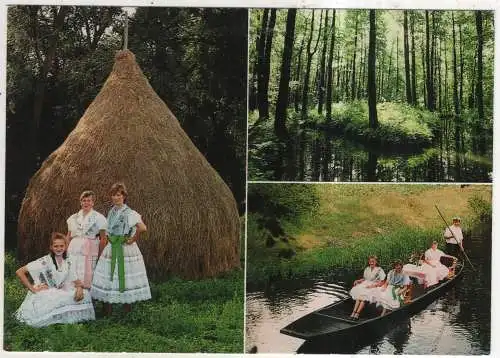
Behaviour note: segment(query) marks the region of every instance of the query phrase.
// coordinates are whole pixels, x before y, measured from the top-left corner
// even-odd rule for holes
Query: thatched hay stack
[[[122,51],[117,54],[113,69],[102,89],[63,144],[47,158],[30,182],[20,211],[18,227],[18,250],[20,259],[25,262],[39,256],[47,251],[47,239],[52,231],[66,232],[66,219],[79,209],[79,194],[86,189],[95,190],[97,197],[95,209],[106,215],[111,205],[108,192],[113,182],[120,181],[126,183],[129,193],[128,202],[131,207],[141,213],[148,228],[147,237],[139,242],[150,277],[158,277],[173,274],[186,278],[199,278],[214,275],[232,268],[239,266],[239,219],[236,203],[230,189],[197,149],[183,130],[175,117],[153,90],[137,64],[133,52]]]

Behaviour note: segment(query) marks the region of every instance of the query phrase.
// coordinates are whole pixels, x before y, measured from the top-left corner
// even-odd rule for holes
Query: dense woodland
[[[121,8],[103,7],[13,6],[8,8],[7,90],[6,221],[7,226],[6,245],[12,249],[16,244],[15,229],[18,212],[28,181],[46,157],[62,143],[97,94],[111,70],[116,51],[122,48],[124,28],[124,16]],[[247,10],[158,8],[137,8],[134,14],[130,16],[128,28],[128,48],[135,53],[138,62],[157,94],[166,102],[196,146],[228,184],[243,212],[245,191],[246,121]]]
[[[494,32],[492,11],[439,11],[333,10],[260,9],[251,11],[250,19],[249,74],[249,180],[375,181],[491,181],[492,161],[493,73]]]

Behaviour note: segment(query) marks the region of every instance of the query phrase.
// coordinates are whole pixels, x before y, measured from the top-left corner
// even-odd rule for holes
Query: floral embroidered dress
[[[358,284],[351,289],[350,292],[351,297],[355,300],[360,300],[374,302],[374,293],[376,292],[376,288],[367,288],[367,286],[372,285],[378,281],[383,281],[386,276],[384,271],[381,267],[377,266],[372,270],[369,266],[365,268],[363,276],[364,281]]]
[[[92,280],[92,274],[96,266],[99,246],[99,234],[100,230],[106,230],[107,226],[106,218],[103,215],[92,209],[86,214],[81,210],[67,219],[68,231],[71,237],[67,252],[73,263],[77,279],[81,280],[86,288],[90,288]]]
[[[147,300],[151,298],[151,294],[143,257],[136,242],[129,245],[125,243],[127,239],[134,236],[136,231],[136,225],[142,222],[141,216],[125,204],[120,207],[114,205],[108,214],[108,244],[104,249],[99,260],[95,271],[91,289],[91,293],[92,297],[103,302],[114,303],[131,303],[136,301]]]
[[[28,271],[33,280],[35,285],[46,283],[50,288],[35,293],[29,292],[15,315],[18,320],[34,327],[42,327],[57,323],[74,323],[89,320],[95,320],[95,315],[94,310],[89,292],[84,289],[84,299],[78,302],[74,301],[74,295],[75,289],[73,283],[75,279],[70,259],[64,260],[59,268],[55,265],[51,255],[49,254],[41,258],[27,264]]]
[[[391,270],[387,276],[388,286],[384,289],[381,287],[377,288],[377,299],[376,297],[377,304],[382,305],[385,309],[393,310],[400,307],[401,303],[403,302],[403,298],[400,293],[400,288],[410,283],[410,279],[406,274],[402,272],[398,273],[394,270]]]

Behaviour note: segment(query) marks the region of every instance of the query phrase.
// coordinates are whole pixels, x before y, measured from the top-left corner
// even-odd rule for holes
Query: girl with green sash
[[[131,308],[130,304],[137,301],[151,299],[151,294],[143,257],[136,242],[142,232],[147,231],[140,215],[125,204],[127,193],[125,185],[121,183],[115,183],[110,191],[112,201],[114,205],[109,212],[107,218],[108,223],[107,236],[108,242],[101,255],[94,273],[91,291],[92,298],[104,302],[104,310],[106,315],[111,315],[111,303],[122,303],[126,312],[129,312]]]
[[[402,303],[404,303],[403,294],[405,289],[411,282],[409,278],[402,270],[403,266],[401,261],[397,260],[393,264],[393,269],[388,273],[386,281],[382,287],[378,289],[378,294],[376,298],[377,305],[381,305],[383,309],[381,316],[386,314],[386,310],[393,310],[399,308]]]

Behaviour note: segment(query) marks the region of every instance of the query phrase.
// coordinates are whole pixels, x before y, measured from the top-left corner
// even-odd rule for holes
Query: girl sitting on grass
[[[25,299],[15,314],[18,320],[34,327],[41,327],[57,323],[74,323],[87,320],[95,320],[94,310],[89,292],[83,289],[81,281],[77,280],[70,261],[66,257],[66,244],[65,235],[58,233],[52,233],[50,243],[50,253],[18,269],[16,273],[22,283],[29,291]],[[33,283],[28,279],[27,273],[31,276]]]
[[[128,194],[125,185],[121,183],[115,183],[110,190],[111,198],[114,205],[109,212],[107,217],[108,225],[108,242],[101,255],[94,273],[91,292],[93,298],[104,302],[103,308],[105,315],[110,315],[112,310],[111,303],[123,303],[125,312],[131,311],[131,303],[152,298],[143,257],[136,242],[142,232],[147,231],[140,215],[125,204],[126,199]]]

